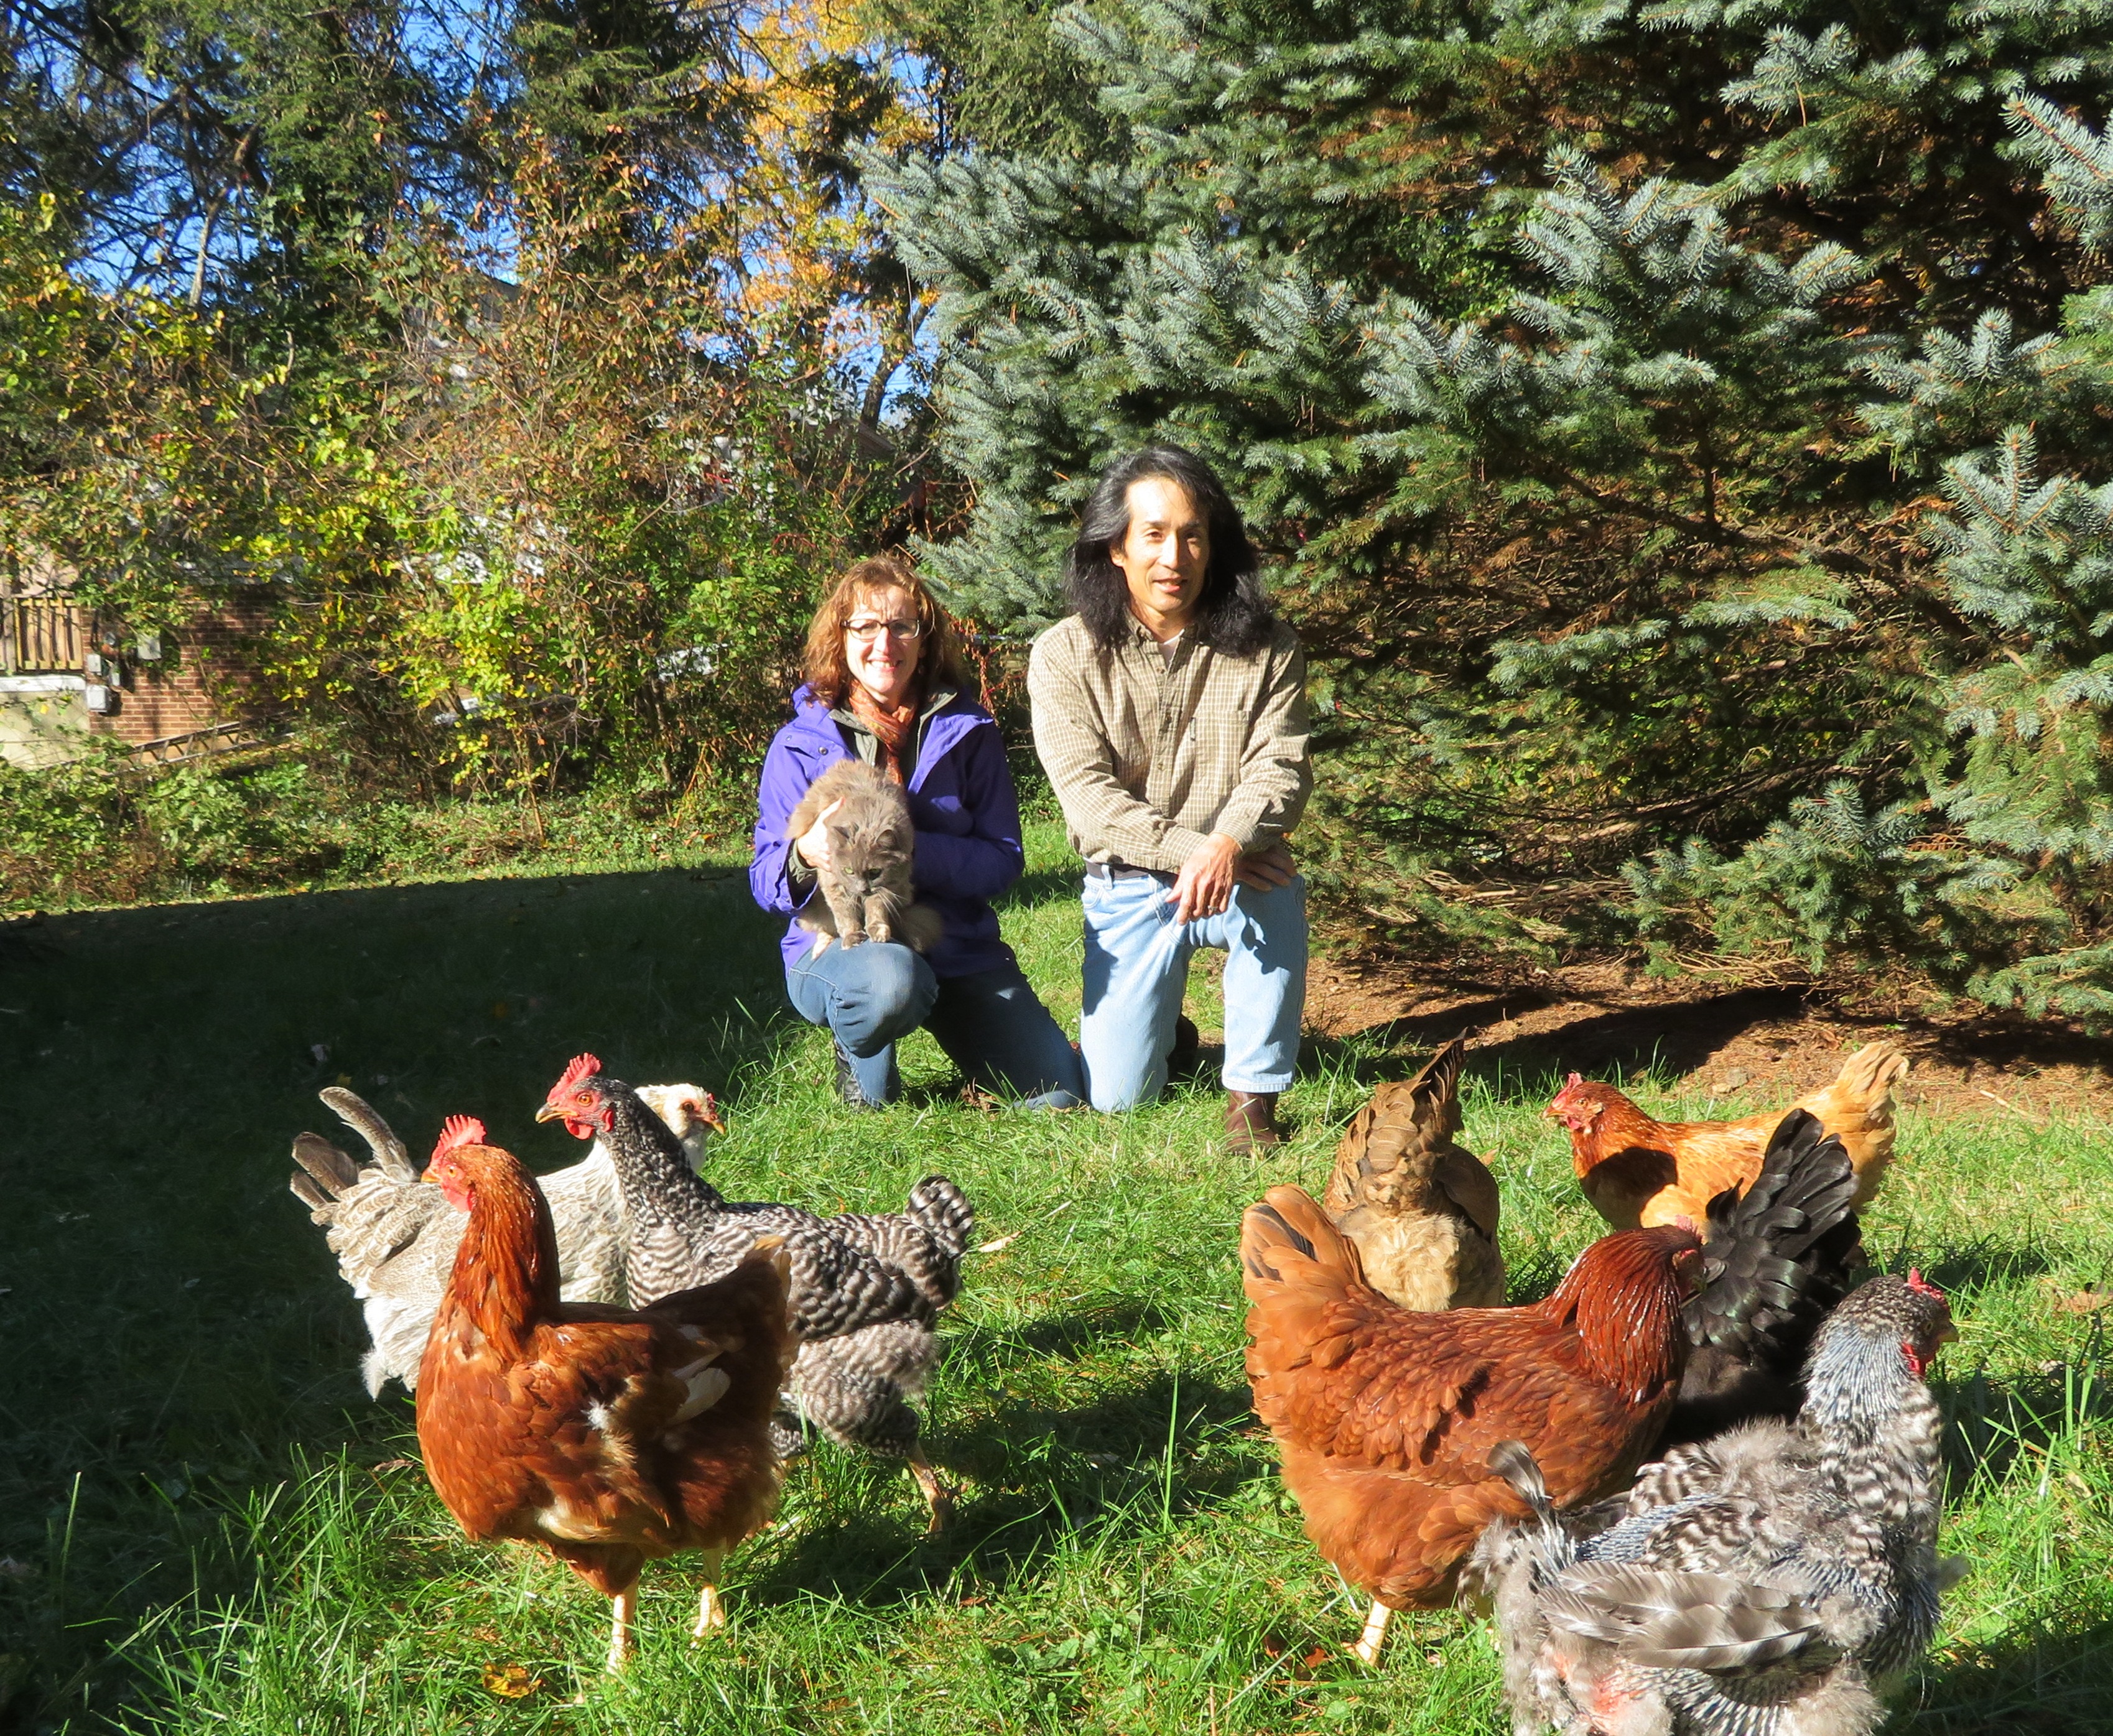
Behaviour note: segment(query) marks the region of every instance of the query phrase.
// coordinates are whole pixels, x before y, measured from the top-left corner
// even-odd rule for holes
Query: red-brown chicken
[[[637,1583],[644,1561],[695,1548],[706,1558],[696,1636],[724,1623],[714,1584],[724,1552],[762,1526],[775,1505],[780,1472],[769,1439],[770,1417],[797,1345],[787,1322],[786,1260],[773,1240],[760,1240],[725,1278],[666,1297],[640,1312],[559,1300],[557,1248],[549,1208],[529,1173],[513,1155],[486,1143],[481,1122],[450,1117],[426,1173],[468,1217],[419,1370],[416,1423],[428,1475],[436,1492],[471,1537],[539,1543],[614,1602],[609,1666],[619,1669],[634,1649]]]
[[[1653,1119],[1613,1086],[1586,1080],[1575,1072],[1545,1112],[1569,1130],[1576,1171],[1586,1199],[1617,1229],[1683,1222],[1698,1231],[1707,1225],[1709,1202],[1726,1189],[1750,1187],[1759,1173],[1771,1138],[1790,1110],[1775,1110],[1723,1122],[1668,1123]],[[1883,1040],[1866,1045],[1846,1059],[1835,1080],[1789,1106],[1815,1116],[1824,1132],[1841,1140],[1856,1176],[1854,1209],[1868,1205],[1894,1154],[1896,1107],[1892,1088],[1907,1070],[1909,1061],[1896,1044]]]
[[[1520,1499],[1489,1463],[1490,1450],[1508,1439],[1529,1441],[1558,1506],[1596,1498],[1624,1487],[1673,1403],[1689,1344],[1681,1312],[1701,1259],[1695,1236],[1672,1227],[1608,1236],[1586,1249],[1549,1298],[1527,1307],[1428,1313],[1403,1310],[1365,1283],[1357,1252],[1300,1189],[1279,1186],[1244,1215],[1241,1249],[1252,1344],[1246,1358],[1257,1410],[1280,1445],[1284,1480],[1304,1513],[1307,1533],[1326,1557],[1375,1601],[1357,1653],[1374,1661],[1391,1610],[1439,1606],[1452,1598],[1460,1565],[1490,1519],[1522,1512]]]

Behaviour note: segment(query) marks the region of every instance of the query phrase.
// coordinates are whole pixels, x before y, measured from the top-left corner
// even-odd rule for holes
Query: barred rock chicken
[[[1781,1121],[1751,1187],[1727,1189],[1709,1204],[1702,1287],[1683,1310],[1692,1347],[1675,1406],[1658,1443],[1659,1450],[1714,1434],[1735,1423],[1764,1416],[1791,1417],[1799,1409],[1798,1373],[1822,1322],[1850,1289],[1853,1273],[1864,1263],[1860,1227],[1851,1207],[1855,1179],[1844,1146],[1805,1111],[1794,1109]]]
[[[1545,1112],[1569,1130],[1576,1172],[1588,1200],[1615,1229],[1677,1222],[1701,1228],[1709,1200],[1729,1186],[1749,1185],[1757,1173],[1768,1140],[1787,1112],[1774,1111],[1722,1122],[1658,1122],[1612,1086],[1585,1080],[1575,1072]],[[1866,1045],[1846,1060],[1835,1081],[1791,1105],[1816,1117],[1826,1131],[1841,1140],[1856,1175],[1855,1209],[1869,1204],[1893,1156],[1895,1140],[1893,1085],[1907,1070],[1908,1059],[1896,1044],[1883,1040]]]
[[[1531,1441],[1563,1503],[1591,1500],[1622,1487],[1658,1433],[1673,1401],[1688,1346],[1680,1310],[1701,1258],[1695,1236],[1668,1227],[1605,1237],[1584,1251],[1551,1296],[1532,1306],[1426,1313],[1403,1309],[1364,1283],[1358,1253],[1301,1190],[1279,1186],[1244,1214],[1241,1243],[1254,1406],[1280,1447],[1284,1481],[1303,1511],[1307,1533],[1326,1558],[1375,1601],[1357,1655],[1374,1662],[1393,1609],[1439,1606],[1451,1599],[1458,1568],[1490,1518],[1525,1512],[1517,1496],[1487,1463],[1490,1449],[1505,1439]]]
[[[614,1601],[609,1668],[620,1668],[633,1650],[637,1583],[645,1560],[695,1549],[705,1555],[696,1637],[725,1622],[715,1583],[724,1552],[762,1526],[775,1505],[780,1473],[769,1435],[777,1394],[795,1351],[786,1309],[787,1257],[770,1238],[757,1240],[726,1276],[633,1311],[559,1300],[554,1219],[533,1178],[513,1154],[487,1144],[481,1122],[450,1117],[426,1172],[453,1208],[468,1216],[419,1370],[416,1424],[432,1487],[471,1537],[537,1543]]]
[[[803,1341],[774,1430],[778,1450],[787,1457],[804,1449],[803,1418],[842,1445],[907,1460],[929,1505],[931,1532],[943,1526],[950,1500],[920,1444],[920,1418],[909,1401],[921,1395],[938,1358],[934,1318],[959,1291],[960,1263],[973,1227],[973,1208],[951,1181],[933,1175],[917,1183],[902,1213],[819,1216],[786,1204],[730,1202],[684,1163],[678,1143],[631,1087],[604,1075],[596,1057],[577,1056],[550,1091],[536,1118],[560,1120],[578,1138],[600,1137],[613,1158],[631,1232],[626,1277],[632,1297],[646,1301],[723,1273],[762,1235],[782,1236],[790,1263],[792,1318]]]
[[[361,1302],[372,1345],[362,1360],[363,1377],[372,1397],[393,1377],[413,1391],[428,1331],[450,1272],[463,1220],[423,1179],[384,1117],[349,1090],[331,1087],[319,1096],[367,1144],[372,1160],[362,1165],[318,1135],[303,1132],[294,1141],[293,1155],[301,1170],[289,1184],[325,1231],[342,1277]],[[607,1150],[598,1144],[584,1160],[539,1180],[557,1227],[561,1299],[568,1301],[623,1302],[626,1240],[621,1198]],[[700,1163],[707,1133],[724,1129],[710,1094],[688,1084],[640,1087],[639,1094],[677,1135],[691,1167]]]
[[[1942,1419],[1923,1373],[1953,1328],[1942,1294],[1914,1274],[1873,1280],[1838,1305],[1820,1331],[1806,1368],[1807,1400],[1795,1423],[1751,1423],[1646,1468],[1630,1495],[1571,1524],[1555,1514],[1531,1453],[1508,1442],[1492,1455],[1533,1514],[1526,1524],[1493,1526],[1477,1551],[1476,1569],[1493,1593],[1516,1732],[1530,1736],[1551,1725],[1568,1736],[1869,1736],[1883,1716],[1879,1697],[1927,1648],[1953,1568],[1937,1559]]]
[[[1466,1045],[1458,1039],[1439,1053],[1412,1081],[1383,1084],[1351,1122],[1339,1144],[1323,1204],[1336,1228],[1356,1245],[1367,1283],[1403,1308],[1422,1311],[1502,1306],[1506,1299],[1506,1273],[1497,1242],[1499,1201],[1495,1180],[1479,1158],[1455,1141],[1462,1126],[1457,1089]]]

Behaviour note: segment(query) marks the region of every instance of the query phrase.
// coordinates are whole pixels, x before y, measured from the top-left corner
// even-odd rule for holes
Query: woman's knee
[[[937,983],[929,966],[911,949],[895,944],[869,942],[849,951],[833,963],[830,973],[831,991],[827,1021],[854,1054],[869,1054],[924,1022],[937,993]]]

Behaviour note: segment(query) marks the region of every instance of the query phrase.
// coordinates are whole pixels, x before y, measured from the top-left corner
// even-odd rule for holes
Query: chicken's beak
[[[566,1111],[560,1106],[546,1101],[536,1109],[534,1118],[537,1123],[564,1118]]]
[[[1937,1341],[1939,1345],[1957,1341],[1960,1336],[1958,1329],[1956,1325],[1948,1321],[1937,1335]]]

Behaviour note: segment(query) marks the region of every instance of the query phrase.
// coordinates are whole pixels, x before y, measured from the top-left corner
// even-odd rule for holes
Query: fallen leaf
[[[1302,1667],[1309,1671],[1316,1669],[1328,1659],[1330,1655],[1326,1648],[1317,1646],[1308,1651],[1301,1661]]]
[[[2055,1305],[2058,1312],[2074,1313],[2094,1313],[2113,1306],[2113,1292],[2087,1290],[2058,1300]]]
[[[527,1668],[520,1665],[486,1662],[482,1666],[482,1681],[486,1688],[495,1695],[513,1699],[526,1698],[536,1692],[543,1686],[541,1678],[532,1677]]]

